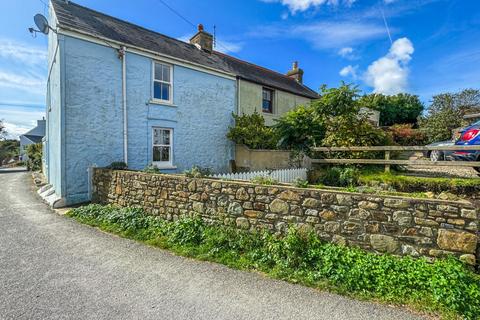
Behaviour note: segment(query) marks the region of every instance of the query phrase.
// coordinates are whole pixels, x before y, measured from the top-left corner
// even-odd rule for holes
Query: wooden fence
[[[419,160],[400,160],[390,159],[391,152],[401,151],[480,151],[480,145],[470,146],[456,146],[375,146],[365,147],[361,146],[349,147],[317,147],[312,149],[313,151],[322,152],[360,152],[371,151],[384,152],[385,156],[384,159],[311,159],[311,163],[326,164],[372,164],[385,165],[385,171],[390,171],[390,165],[404,165],[427,166],[448,166],[471,167],[480,167],[480,161],[441,161]]]
[[[303,180],[307,180],[307,168],[294,168],[292,169],[270,170],[250,172],[235,173],[217,174],[212,175],[212,177],[217,178],[231,180],[242,180],[249,181],[256,177],[269,177],[279,182],[284,183],[293,183],[299,179]]]

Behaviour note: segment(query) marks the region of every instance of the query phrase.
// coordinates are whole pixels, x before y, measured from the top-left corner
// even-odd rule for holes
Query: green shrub
[[[161,170],[156,166],[152,164],[149,165],[142,170],[143,172],[147,173],[160,174],[161,172]]]
[[[272,128],[265,125],[265,120],[262,115],[255,111],[252,115],[238,115],[232,114],[235,121],[235,127],[229,127],[229,131],[227,134],[227,138],[238,144],[242,144],[252,149],[277,149],[278,138],[275,132]]]
[[[421,305],[425,309],[443,312],[453,312],[467,319],[480,319],[480,276],[475,274],[459,261],[451,257],[431,263],[422,258],[400,257],[369,253],[359,249],[322,242],[314,232],[303,229],[290,228],[286,235],[275,235],[268,233],[251,233],[227,227],[206,224],[196,217],[184,218],[174,222],[169,222],[156,217],[148,216],[140,209],[117,208],[112,206],[89,205],[71,210],[68,215],[82,222],[131,238],[173,250],[178,253],[203,259],[223,263],[232,267],[261,271],[274,277],[318,287],[331,289],[342,293],[397,303],[407,303],[417,306]]]
[[[309,184],[308,180],[300,179],[302,178],[297,178],[294,182],[294,186],[298,188],[307,188]]]
[[[256,184],[267,185],[271,185],[278,184],[278,181],[273,178],[269,176],[256,176],[251,179],[251,182]]]
[[[187,170],[184,171],[184,173],[187,177],[194,178],[210,177],[213,173],[211,169],[209,168],[205,168],[198,166],[194,165],[191,169]]]
[[[128,168],[127,164],[124,162],[118,161],[114,161],[116,162],[113,162],[109,165],[107,167],[108,169],[117,170],[127,170]]]
[[[402,146],[420,146],[426,144],[426,138],[423,132],[418,129],[414,129],[412,124],[401,124],[399,125],[394,125],[388,128],[388,130],[392,135],[393,140],[395,144]]]
[[[28,156],[27,167],[30,170],[34,171],[38,171],[42,169],[42,158],[43,148],[42,143],[38,143],[36,144],[31,144],[26,146],[26,155]]]
[[[280,138],[279,142],[279,146],[285,149],[293,150],[307,153],[308,154],[311,147],[319,146],[325,135],[325,125],[323,119],[323,115],[318,114],[313,106],[298,106],[281,116],[276,122],[274,128]]]
[[[359,183],[360,171],[353,167],[329,167],[322,173],[319,179],[320,183],[328,186],[345,187],[350,187],[357,186]]]

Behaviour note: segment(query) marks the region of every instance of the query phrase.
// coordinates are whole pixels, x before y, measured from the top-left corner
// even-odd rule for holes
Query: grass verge
[[[74,218],[78,221],[118,235],[172,251],[181,255],[221,263],[234,268],[261,272],[271,277],[305,285],[363,299],[368,299],[397,304],[406,304],[418,310],[437,313],[448,319],[460,318],[473,319],[480,319],[480,276],[473,272],[456,259],[450,258],[429,263],[424,259],[413,259],[409,257],[397,257],[389,255],[378,255],[355,248],[345,247],[323,242],[311,231],[302,231],[292,228],[283,236],[278,236],[267,233],[251,233],[228,227],[207,225],[198,218],[185,218],[172,222],[146,215],[142,209],[95,205],[90,205],[73,209],[67,215]]]

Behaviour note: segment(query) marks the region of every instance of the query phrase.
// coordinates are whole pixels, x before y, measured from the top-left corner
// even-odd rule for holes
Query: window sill
[[[154,166],[161,170],[163,169],[166,170],[177,169],[177,166],[171,165],[165,165],[157,164],[153,163]]]
[[[173,107],[177,108],[177,105],[176,105],[171,102],[164,101],[151,99],[152,100],[147,101],[147,104],[162,105],[162,106]]]

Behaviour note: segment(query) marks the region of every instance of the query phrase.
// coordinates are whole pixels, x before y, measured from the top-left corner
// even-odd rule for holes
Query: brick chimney
[[[211,53],[213,49],[213,36],[209,33],[205,32],[202,24],[198,24],[198,32],[190,39],[190,43],[198,45],[202,48],[201,49],[207,52]]]
[[[298,67],[298,62],[296,61],[293,63],[292,70],[288,71],[286,75],[291,78],[296,80],[297,82],[302,83],[303,83],[303,77],[304,71]]]

